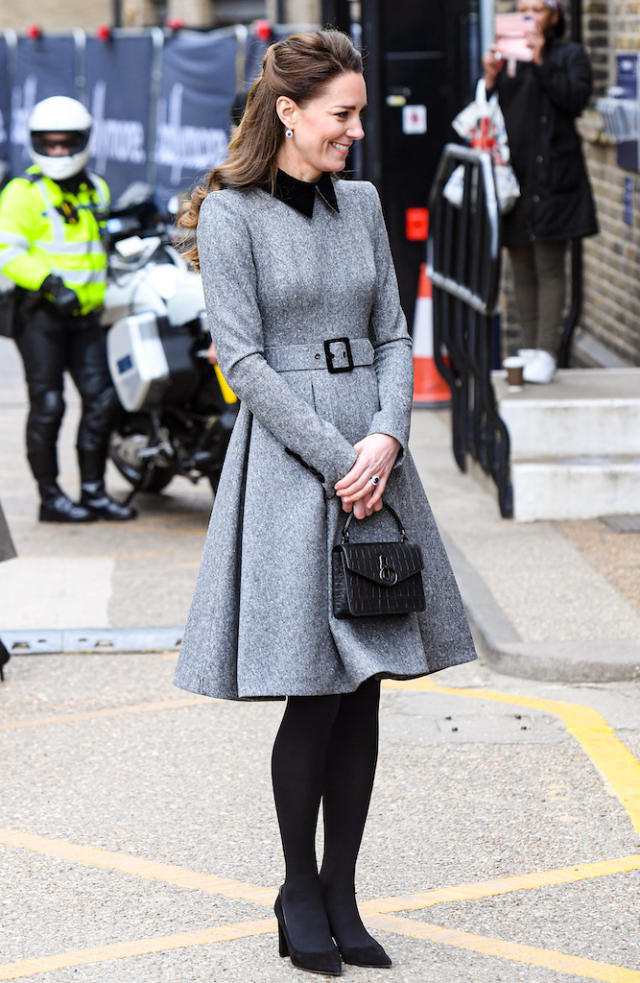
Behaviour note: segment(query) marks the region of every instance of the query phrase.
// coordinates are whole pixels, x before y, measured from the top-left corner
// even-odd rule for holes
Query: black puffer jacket
[[[583,237],[597,233],[598,229],[594,203],[575,122],[588,102],[592,88],[592,75],[588,56],[581,45],[550,38],[546,45],[542,65],[518,62],[515,77],[510,77],[506,66],[497,77],[496,86],[507,130],[513,167],[520,184],[522,196],[515,209],[504,217],[504,241],[506,246],[515,246],[536,240],[549,241]]]

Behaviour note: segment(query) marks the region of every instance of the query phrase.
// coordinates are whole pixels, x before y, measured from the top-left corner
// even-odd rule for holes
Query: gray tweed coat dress
[[[312,217],[261,189],[216,191],[203,200],[198,227],[198,245],[209,321],[223,372],[242,404],[224,463],[174,681],[184,689],[222,699],[264,699],[352,692],[369,677],[408,679],[476,658],[458,589],[407,445],[412,397],[412,348],[400,304],[383,216],[375,187],[366,182],[331,182],[326,175],[312,195]],[[385,498],[401,516],[410,540],[422,546],[427,607],[423,614],[338,620],[332,615],[329,555],[344,517],[333,485],[351,469],[357,456],[353,444],[376,431],[394,436],[403,448],[385,490]],[[358,523],[351,540],[398,539],[390,515],[384,511]]]

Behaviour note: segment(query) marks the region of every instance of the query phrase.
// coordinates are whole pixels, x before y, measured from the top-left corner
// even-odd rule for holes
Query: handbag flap
[[[421,548],[415,544],[396,542],[380,542],[376,543],[355,543],[336,545],[333,550],[343,555],[345,564],[349,571],[367,579],[379,586],[393,587],[420,572],[424,566]]]

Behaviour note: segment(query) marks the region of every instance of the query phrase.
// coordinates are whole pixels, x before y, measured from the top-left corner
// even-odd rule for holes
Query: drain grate
[[[123,629],[111,628],[61,629],[29,631],[23,630],[1,631],[0,636],[11,654],[79,654],[139,652],[139,653],[169,651],[179,648],[182,638],[182,627],[167,627],[165,628],[127,628]]]

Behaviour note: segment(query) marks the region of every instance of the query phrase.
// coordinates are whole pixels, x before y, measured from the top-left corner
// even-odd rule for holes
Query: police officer
[[[41,501],[39,516],[41,521],[83,522],[95,519],[126,520],[135,517],[135,511],[115,501],[106,492],[104,478],[109,436],[118,403],[108,372],[104,332],[98,317],[106,289],[107,257],[101,238],[101,224],[109,203],[109,192],[105,180],[86,171],[92,118],[82,103],[67,97],[53,97],[36,104],[29,119],[30,151],[33,164],[24,175],[9,182],[0,197],[0,271],[17,285],[15,339],[23,360],[30,402],[26,439],[28,460],[39,489]],[[68,369],[83,401],[76,443],[81,481],[81,502],[74,503],[59,486],[56,441],[64,411],[63,374]]]

